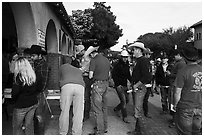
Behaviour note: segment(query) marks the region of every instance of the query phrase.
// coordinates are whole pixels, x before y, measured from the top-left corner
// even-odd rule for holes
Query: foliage
[[[117,44],[117,40],[122,36],[122,29],[120,29],[120,26],[115,23],[116,18],[111,11],[111,7],[109,6],[105,6],[105,2],[94,2],[94,6],[93,4],[94,9],[85,9],[84,11],[80,10],[74,11],[72,12],[72,16],[70,16],[72,23],[76,31],[78,39],[82,39],[83,44],[87,47],[91,45],[99,46],[103,49],[106,49],[111,47]]]
[[[178,47],[178,49],[183,49],[183,47],[190,45],[192,45],[192,43],[189,43],[186,41],[193,37],[193,32],[192,34],[191,29],[185,26],[177,29],[173,29],[173,27],[171,27],[168,29],[164,29],[162,33],[149,33],[142,35],[137,39],[141,41],[145,44],[145,47],[147,47],[151,49],[154,52],[153,57],[158,56],[158,54],[162,51],[166,52],[168,54],[166,55],[171,55],[171,54],[174,49],[176,44]]]

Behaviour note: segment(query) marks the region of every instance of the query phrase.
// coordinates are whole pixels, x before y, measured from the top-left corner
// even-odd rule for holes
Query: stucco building
[[[47,54],[47,59],[50,69],[49,83],[48,88],[51,89],[58,89],[58,71],[59,67],[62,63],[62,57],[69,57],[75,54],[74,52],[75,50],[74,42],[75,36],[75,32],[72,25],[67,13],[62,3],[63,2],[6,2],[2,2],[2,52],[10,54],[16,52],[20,53],[26,48],[30,48],[32,44],[36,44],[42,46],[46,50]]]

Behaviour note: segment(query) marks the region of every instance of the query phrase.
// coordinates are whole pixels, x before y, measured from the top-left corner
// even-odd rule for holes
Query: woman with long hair
[[[13,127],[13,134],[16,135],[24,135],[22,134],[30,135],[34,134],[33,118],[35,110],[36,110],[38,101],[37,100],[37,95],[40,90],[42,84],[40,76],[36,76],[35,72],[27,59],[23,57],[19,57],[16,61],[14,67],[14,83],[12,89],[12,99],[14,100],[15,104],[13,112],[13,119],[12,123]]]

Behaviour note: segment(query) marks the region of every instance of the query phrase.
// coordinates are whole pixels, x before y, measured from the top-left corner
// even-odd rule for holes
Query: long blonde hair
[[[26,58],[22,57],[21,57],[17,59],[14,66],[14,73],[15,81],[16,83],[16,78],[18,74],[20,74],[19,76],[20,80],[23,84],[24,85],[28,84],[27,85],[29,86],[36,82],[36,76],[35,72],[32,67],[28,60]]]

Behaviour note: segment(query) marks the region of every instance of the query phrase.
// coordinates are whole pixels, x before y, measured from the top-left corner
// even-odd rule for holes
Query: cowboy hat
[[[41,46],[37,45],[32,45],[30,49],[28,51],[28,48],[26,52],[30,54],[37,54],[40,55],[38,54],[46,55],[47,54],[45,50],[43,50]]]
[[[194,47],[187,47],[183,49],[182,52],[181,52],[184,58],[189,61],[197,61],[198,59],[198,50]]]
[[[90,46],[85,52],[84,56],[87,56],[93,52],[93,51],[97,51],[99,47],[100,46],[96,47]]]
[[[120,55],[123,57],[128,57],[129,55],[129,53],[125,50],[123,50]]]
[[[75,53],[78,54],[83,50],[84,50],[84,46],[82,45],[78,45],[77,44]]]
[[[147,49],[145,48],[143,43],[141,42],[136,42],[128,46],[129,49],[132,49],[134,47],[142,49],[144,51]]]
[[[145,51],[144,49],[144,53],[147,54],[152,54],[153,52],[148,48],[147,47]]]

